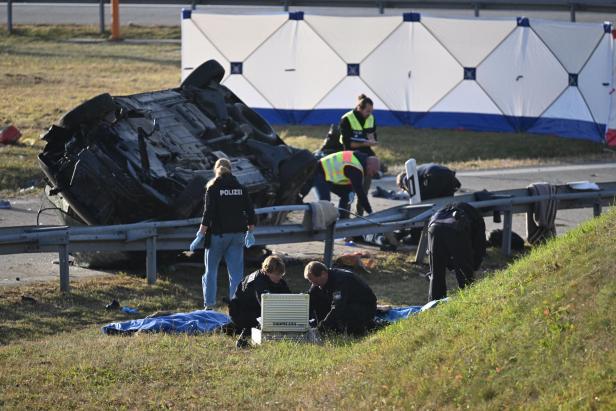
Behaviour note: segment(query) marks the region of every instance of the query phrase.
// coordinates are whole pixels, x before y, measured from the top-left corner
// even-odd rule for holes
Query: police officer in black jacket
[[[210,235],[210,241],[205,250],[205,273],[202,278],[205,309],[213,309],[216,305],[216,296],[217,274],[220,262],[224,257],[229,275],[229,299],[231,299],[244,274],[244,266],[243,261],[245,234],[247,230],[253,230],[256,219],[253,205],[246,189],[231,173],[231,163],[226,159],[222,158],[216,161],[214,169],[216,177],[207,184],[206,188],[204,212],[199,232]]]
[[[485,255],[486,248],[485,229],[485,223],[481,214],[473,207],[466,203],[461,202],[447,205],[436,212],[431,218],[428,228],[428,248],[430,255],[430,268],[431,272],[429,297],[430,301],[447,297],[447,289],[445,277],[447,268],[454,270],[459,287],[463,288],[474,281],[474,271],[478,269]]]
[[[237,288],[234,296],[231,300],[229,306],[229,314],[236,328],[242,332],[236,346],[241,348],[247,345],[252,327],[258,326],[257,318],[261,316],[261,298],[262,294],[287,294],[291,292],[286,282],[283,278],[285,271],[285,266],[283,260],[277,256],[269,256],[263,262],[260,270],[256,271],[244,278]]]
[[[339,269],[329,269],[319,261],[312,261],[305,267],[304,276],[312,284],[309,291],[311,319],[316,320],[320,331],[346,332],[353,335],[363,335],[374,326],[374,319],[376,312],[376,296],[367,284],[360,278],[352,272]]]

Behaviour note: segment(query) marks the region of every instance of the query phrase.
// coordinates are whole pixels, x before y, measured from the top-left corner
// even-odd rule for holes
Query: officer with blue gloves
[[[229,275],[229,299],[232,299],[235,292],[244,275],[244,244],[254,242],[254,238],[250,233],[254,228],[256,217],[253,205],[247,190],[231,173],[231,164],[229,160],[222,158],[215,163],[214,170],[215,176],[206,186],[204,211],[202,221],[197,236],[189,248],[193,251],[199,247],[201,242],[209,236],[209,240],[205,245],[205,273],[202,278],[204,301],[205,309],[214,309],[216,305],[216,292],[218,268],[224,257]]]

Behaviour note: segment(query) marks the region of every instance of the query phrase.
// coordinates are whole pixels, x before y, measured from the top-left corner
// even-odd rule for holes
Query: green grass
[[[99,93],[108,92],[115,96],[175,87],[180,83],[180,45],[160,43],[102,42],[79,43],[68,41],[74,38],[100,40],[108,38],[108,33],[100,35],[95,26],[46,25],[34,26],[18,26],[14,35],[8,36],[4,28],[0,30],[0,87],[2,94],[0,101],[0,128],[11,123],[22,131],[21,147],[17,149],[0,148],[0,169],[5,176],[0,179],[0,195],[13,194],[32,180],[41,177],[35,156],[43,146],[37,138],[65,112]],[[609,152],[601,145],[588,142],[524,134],[492,133],[480,133],[451,130],[438,130],[383,127],[378,130],[382,145],[376,150],[384,162],[396,169],[411,156],[421,163],[432,161],[446,164],[457,169],[517,166],[551,162],[601,160],[616,159],[616,154]],[[287,143],[313,150],[319,146],[327,131],[326,127],[289,126],[277,128]],[[131,26],[122,27],[122,37],[128,40],[143,39],[180,39],[179,27]]]
[[[231,408],[448,409],[614,409],[616,405],[616,352],[613,341],[616,330],[616,210],[611,212],[524,256],[506,269],[490,275],[472,287],[456,294],[453,301],[360,340],[341,338],[329,341],[323,347],[280,343],[243,351],[234,350],[233,339],[222,334],[197,337],[143,334],[125,338],[100,335],[98,325],[10,343],[0,348],[0,369],[11,371],[0,373],[0,405],[4,408],[170,408],[227,409]],[[133,301],[149,305],[161,291],[173,293],[174,286],[163,283],[136,293]],[[404,261],[383,261],[384,267],[404,266]],[[3,306],[20,304],[13,298],[2,298]],[[180,307],[186,297],[181,291],[174,298]],[[100,323],[109,320],[103,311]],[[41,325],[53,319],[41,318]]]

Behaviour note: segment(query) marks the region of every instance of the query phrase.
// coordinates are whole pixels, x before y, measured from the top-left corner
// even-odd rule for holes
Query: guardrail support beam
[[[600,201],[598,201],[593,204],[593,215],[594,217],[598,217],[601,215],[602,211],[602,206]]]
[[[502,251],[503,255],[507,257],[511,255],[511,247],[512,225],[512,209],[508,209],[503,211],[503,221],[502,244]]]
[[[104,34],[105,30],[105,0],[99,0],[99,30],[100,34]]]
[[[8,34],[12,34],[13,32],[13,28],[12,9],[12,0],[8,0],[7,3],[7,28]]]
[[[60,280],[60,292],[66,292],[70,291],[69,268],[69,260],[68,245],[64,244],[59,247],[59,258]]]
[[[149,237],[146,241],[146,275],[148,284],[152,285],[155,284],[157,275],[157,262],[156,241],[156,237]]]
[[[334,240],[335,228],[336,222],[330,225],[327,229],[326,237],[324,243],[325,243],[324,252],[324,264],[330,268],[333,260],[334,246]]]

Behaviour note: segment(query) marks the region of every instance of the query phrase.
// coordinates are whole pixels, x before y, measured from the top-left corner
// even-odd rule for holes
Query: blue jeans
[[[214,306],[216,303],[217,279],[218,270],[221,260],[225,260],[229,277],[229,300],[233,297],[238,285],[242,281],[244,274],[244,249],[245,233],[240,233],[212,234],[210,248],[205,250],[204,258],[205,266],[205,273],[202,278],[202,283],[205,306]]]

